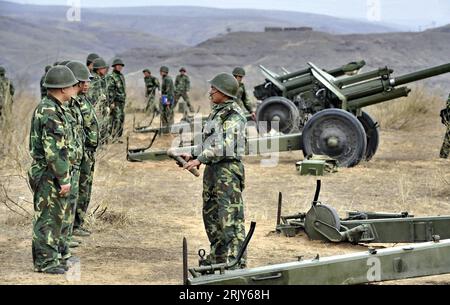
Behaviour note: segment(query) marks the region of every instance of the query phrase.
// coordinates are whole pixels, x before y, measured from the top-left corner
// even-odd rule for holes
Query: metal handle
[[[273,275],[258,277],[251,277],[251,280],[256,281],[262,281],[269,280],[278,279],[282,277],[282,273],[280,272],[278,273]]]

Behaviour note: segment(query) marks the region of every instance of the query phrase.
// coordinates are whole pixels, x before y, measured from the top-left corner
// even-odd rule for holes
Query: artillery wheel
[[[315,114],[309,119],[304,128],[302,134],[303,154],[306,156],[313,154],[320,155],[326,155],[335,159],[339,162],[339,166],[344,167],[352,167],[358,164],[365,157],[367,144],[367,140],[363,125],[358,120],[355,116],[348,112],[340,109],[325,109]]]
[[[259,133],[263,134],[271,131],[276,126],[272,127],[272,122],[277,121],[279,122],[279,128],[276,129],[277,131],[285,134],[289,134],[298,130],[299,122],[299,112],[297,108],[293,102],[283,97],[276,97],[278,96],[265,99],[259,106],[256,113],[256,118],[258,134]]]
[[[325,223],[334,228],[338,231],[340,230],[340,219],[335,209],[332,207],[322,204],[318,204],[312,207],[307,213],[305,219],[305,231],[311,240],[318,240],[329,241],[326,237],[316,231],[314,223],[318,220]]]
[[[377,150],[379,142],[379,136],[378,123],[374,121],[372,117],[367,113],[363,111],[361,116],[358,117],[358,119],[361,123],[363,126],[366,133],[367,139],[367,143],[365,159],[366,161],[370,161],[375,154]]]

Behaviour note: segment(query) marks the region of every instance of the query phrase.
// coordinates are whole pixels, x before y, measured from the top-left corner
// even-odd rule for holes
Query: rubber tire
[[[270,106],[274,104],[280,104],[289,110],[292,123],[290,127],[285,128],[279,132],[286,134],[294,133],[298,131],[299,125],[299,119],[300,115],[298,109],[292,101],[286,98],[278,96],[273,96],[275,97],[270,97],[264,100],[258,107],[256,113],[256,127],[259,133],[266,133],[271,131],[261,127],[259,122],[264,121],[264,111]]]
[[[374,121],[372,117],[367,113],[363,111],[361,116],[358,117],[359,122],[360,121],[364,128],[366,133],[367,139],[367,143],[365,159],[366,161],[370,161],[375,154],[378,148],[379,142],[379,136],[378,123]]]
[[[314,114],[307,122],[302,133],[302,141],[303,153],[305,157],[312,154],[323,155],[327,155],[339,161],[339,167],[353,167],[360,163],[360,161],[365,159],[367,143],[367,137],[363,126],[361,123],[355,116],[348,112],[341,109],[325,109]],[[336,134],[335,129],[341,135],[345,135],[345,139],[352,135],[354,137],[350,155],[348,155],[348,148],[346,155],[336,153],[334,154],[329,151],[324,150],[320,145],[325,146],[319,139],[313,138],[314,133],[321,130],[319,129],[325,124],[329,124],[332,120],[342,123],[344,128],[335,128],[337,126],[332,126],[333,128],[324,128],[318,136],[322,136],[326,135],[326,131]],[[347,147],[345,146],[341,147],[341,151]]]

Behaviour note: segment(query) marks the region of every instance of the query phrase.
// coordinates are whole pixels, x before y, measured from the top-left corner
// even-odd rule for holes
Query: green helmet
[[[120,65],[125,66],[122,60],[118,58],[117,58],[115,59],[114,59],[111,66],[114,67],[116,65]]]
[[[100,56],[98,54],[94,53],[90,53],[87,57],[87,61],[86,59],[88,66],[91,63],[93,63],[95,59],[99,58]]]
[[[6,71],[6,69],[2,66],[0,66],[0,75],[4,75]]]
[[[241,77],[245,76],[245,70],[241,67],[236,67],[235,69],[234,67],[232,74],[236,76],[243,76]]]
[[[57,61],[53,63],[53,66],[56,66],[60,64],[60,63],[61,62]]]
[[[180,72],[184,72],[182,71],[186,72],[187,71],[185,67],[181,67],[179,71]]]
[[[144,74],[146,72],[151,74],[151,71],[147,68],[142,71]]]
[[[169,72],[169,68],[166,66],[161,66],[160,71],[161,72],[169,73],[167,72]]]
[[[47,71],[53,66],[47,65],[45,68],[45,72],[49,72]]]
[[[53,88],[57,89],[70,87],[78,83],[78,81],[72,72],[67,66],[58,65],[48,69],[50,70],[46,73],[45,80],[43,86],[47,88]]]
[[[89,69],[82,63],[78,61],[71,61],[66,65],[73,73],[76,79],[80,82],[89,82],[92,76],[90,73]]]
[[[105,60],[100,57],[98,58],[93,61],[93,67],[94,71],[95,69],[108,68],[108,66],[105,61]]]
[[[61,65],[65,66],[71,61],[69,60],[65,60],[60,62],[59,61],[59,65]]]
[[[237,90],[238,92],[239,85],[237,81],[234,76],[228,73],[221,73],[217,75],[213,78],[214,79],[208,81],[211,85],[219,91],[228,96],[232,98],[236,98]]]

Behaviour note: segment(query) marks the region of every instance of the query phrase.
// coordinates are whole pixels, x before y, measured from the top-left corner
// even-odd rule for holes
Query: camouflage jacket
[[[95,108],[96,113],[103,116],[107,115],[110,104],[108,93],[108,86],[106,77],[103,77],[98,74],[94,72],[92,74],[94,77],[91,82],[89,90],[87,94],[88,99],[92,102],[92,104]]]
[[[167,75],[168,76],[163,77],[162,81],[161,90],[161,95],[166,95],[169,99],[173,99],[174,97],[174,86],[173,81],[171,77]]]
[[[450,128],[450,95],[449,95],[446,106],[445,108],[441,110],[440,114],[442,123],[445,125]]]
[[[254,112],[253,108],[249,99],[246,91],[245,86],[243,83],[240,83],[239,86],[238,93],[237,91],[235,102],[240,106],[243,111],[247,111],[250,113]]]
[[[245,151],[245,129],[247,121],[243,112],[232,99],[225,102],[225,103],[214,105],[212,110],[203,128],[203,144],[200,153],[197,158],[202,164],[212,164],[227,160],[240,160]]]
[[[98,146],[99,138],[99,125],[95,110],[92,104],[88,99],[86,95],[82,94],[77,96],[76,98],[79,105],[82,117],[83,123],[83,127],[85,136],[85,140],[84,145],[85,149],[89,151],[95,151]]]
[[[60,185],[65,185],[70,183],[71,160],[73,160],[70,149],[73,139],[72,127],[67,117],[66,112],[61,104],[54,97],[45,96],[36,108],[33,115],[31,124],[29,144],[30,154],[33,160],[29,173],[30,179],[35,181],[40,179],[44,173],[57,180]]]
[[[190,81],[189,76],[180,74],[178,75],[177,76],[175,82],[175,92],[178,93],[184,93],[190,91]]]
[[[126,99],[126,87],[124,75],[120,72],[116,71],[113,71],[108,77],[107,79],[108,91],[109,98],[111,102],[124,103],[125,103]]]
[[[43,85],[45,81],[45,75],[47,74],[44,74],[41,78],[40,83],[40,87],[41,99],[47,95],[47,88],[43,86]]]
[[[160,84],[158,79],[157,78],[153,76],[148,76],[150,77],[144,77],[144,80],[146,89],[145,94],[147,98],[150,94],[155,94],[155,93],[158,88],[159,91],[160,87]]]
[[[71,160],[73,164],[79,166],[83,157],[84,153],[85,132],[83,126],[83,119],[81,111],[79,102],[76,98],[72,98],[69,102],[67,106],[63,106],[68,120],[71,125],[73,136],[73,140],[69,148],[73,156],[73,160]]]

